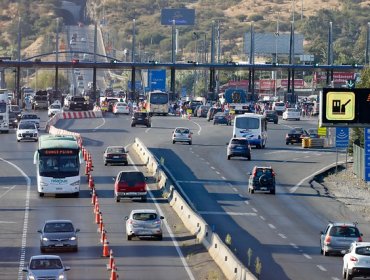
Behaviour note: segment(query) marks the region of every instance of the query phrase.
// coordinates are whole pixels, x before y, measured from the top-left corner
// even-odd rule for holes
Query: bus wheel
[[[44,197],[44,193],[40,192],[39,195],[39,197]]]
[[[74,197],[79,197],[79,192],[76,192],[72,195],[74,195]]]

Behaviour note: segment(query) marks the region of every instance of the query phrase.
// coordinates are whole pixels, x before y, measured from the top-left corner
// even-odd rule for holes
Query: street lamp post
[[[279,13],[278,11],[277,16],[276,30],[275,35],[275,64],[278,65],[278,47],[279,29]],[[277,94],[277,69],[275,72],[274,95],[276,98]]]
[[[134,65],[135,62],[135,42],[136,24],[135,19],[133,19],[132,36],[132,45],[131,60]],[[131,83],[132,99],[135,99],[135,83],[136,85],[135,76],[135,68],[133,65],[131,73]]]

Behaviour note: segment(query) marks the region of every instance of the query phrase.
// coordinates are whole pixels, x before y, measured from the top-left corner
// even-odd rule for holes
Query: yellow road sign
[[[326,116],[327,120],[345,120],[349,121],[354,120],[355,116],[355,96],[354,92],[328,92],[326,96]]]

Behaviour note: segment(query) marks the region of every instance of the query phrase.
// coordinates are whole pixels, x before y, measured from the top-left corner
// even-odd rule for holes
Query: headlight
[[[40,186],[44,187],[47,186],[48,186],[48,184],[44,182],[40,182]]]
[[[76,237],[75,236],[71,237],[68,239],[72,241],[76,240]]]
[[[44,237],[41,239],[44,241],[48,241],[48,238]]]
[[[80,180],[79,180],[75,182],[70,184],[72,186],[76,186],[80,184]]]
[[[59,275],[58,280],[64,280],[65,279],[64,274],[60,274],[62,275]]]
[[[35,280],[35,276],[31,274],[28,276],[29,280]]]

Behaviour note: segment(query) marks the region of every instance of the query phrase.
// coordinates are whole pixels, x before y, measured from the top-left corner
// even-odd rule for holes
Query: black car
[[[134,127],[139,124],[142,125],[149,127],[151,127],[151,118],[149,113],[147,112],[134,112],[133,116],[132,117],[131,127]]]
[[[72,96],[69,102],[69,109],[72,110],[76,110],[78,109],[83,110],[88,110],[89,106],[89,102],[82,96]]]
[[[267,122],[273,122],[275,124],[279,123],[278,122],[278,115],[276,111],[274,110],[266,110],[264,113],[265,119],[266,117]]]
[[[244,157],[248,159],[249,160],[251,160],[251,147],[248,140],[245,138],[231,138],[229,142],[227,147],[227,159],[229,160],[233,157]]]
[[[213,120],[214,115],[219,112],[222,112],[222,108],[216,107],[212,107],[208,110],[207,115],[207,121],[209,121]]]
[[[220,124],[231,125],[231,116],[227,113],[223,112],[219,112],[214,115],[213,122],[214,125]]]
[[[260,166],[255,166],[250,174],[249,180],[248,183],[248,192],[252,194],[256,191],[266,191],[272,193],[270,194],[275,194],[275,188],[276,190],[275,181],[275,175],[274,171],[272,167]]]
[[[286,135],[285,140],[286,138],[286,145],[297,143],[302,143],[302,139],[303,137],[307,137],[308,135],[307,131],[302,128],[298,127],[291,129]]]
[[[9,126],[15,128],[19,125],[18,124],[17,114],[11,111],[9,113]]]
[[[127,151],[126,150],[123,146],[110,146],[108,147],[107,147],[104,153],[104,161],[105,165],[112,164],[117,163],[115,164],[120,164],[128,165]]]

